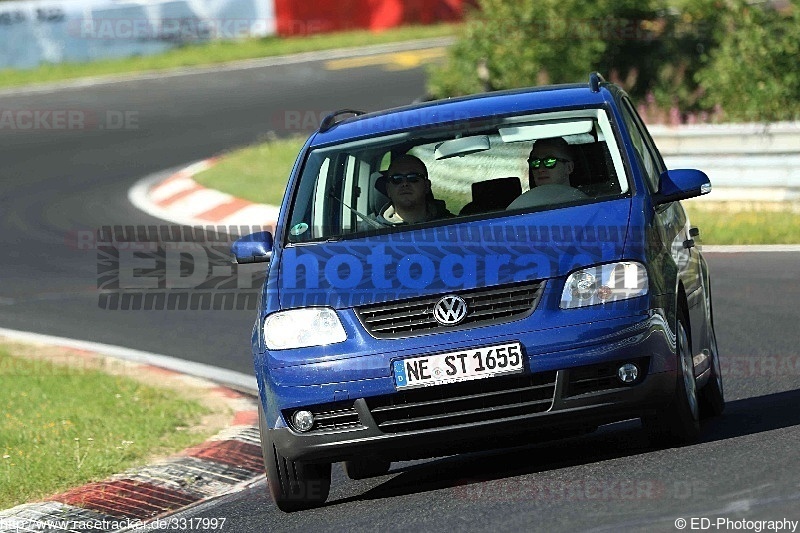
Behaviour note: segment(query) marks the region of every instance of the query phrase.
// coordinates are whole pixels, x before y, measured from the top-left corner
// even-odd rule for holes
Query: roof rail
[[[319,130],[322,134],[323,133],[329,130],[339,122],[336,122],[336,117],[343,114],[353,114],[357,116],[365,114],[365,112],[357,110],[349,109],[342,109],[331,113],[324,117],[320,125]]]
[[[601,74],[595,71],[590,74],[589,85],[592,92],[599,92],[601,83],[605,83],[606,81]]]

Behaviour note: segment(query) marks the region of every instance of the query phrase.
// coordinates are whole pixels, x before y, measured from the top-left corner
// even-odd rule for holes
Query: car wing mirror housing
[[[268,230],[247,235],[237,240],[231,245],[231,252],[235,263],[241,264],[265,262],[269,261],[271,257],[273,245],[273,236]]]
[[[659,190],[654,196],[654,204],[659,205],[680,200],[696,197],[707,194],[711,191],[711,184],[708,177],[704,172],[694,169],[676,169],[666,171],[661,174],[660,179]]]

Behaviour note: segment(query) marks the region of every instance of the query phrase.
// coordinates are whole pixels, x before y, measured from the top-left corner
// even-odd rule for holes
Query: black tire
[[[700,435],[700,412],[698,394],[690,345],[686,332],[684,319],[681,314],[676,327],[676,354],[678,366],[678,374],[675,393],[673,399],[668,406],[659,410],[655,416],[645,418],[641,421],[648,432],[652,444],[658,447],[665,446],[680,446],[690,444],[697,441]]]
[[[359,460],[347,461],[344,462],[344,469],[346,474],[350,479],[357,480],[365,479],[385,475],[389,472],[392,463],[388,460],[372,458]]]
[[[271,438],[271,433],[266,426],[263,408],[259,404],[259,425],[263,455],[269,491],[278,508],[285,512],[291,512],[309,509],[322,505],[328,497],[331,481],[331,463],[317,464],[292,461],[280,455]]]
[[[705,419],[721,415],[725,407],[724,390],[715,333],[712,319],[711,330],[711,342],[710,351],[711,359],[710,363],[711,375],[708,382],[701,390],[699,394],[700,410],[701,418]]]

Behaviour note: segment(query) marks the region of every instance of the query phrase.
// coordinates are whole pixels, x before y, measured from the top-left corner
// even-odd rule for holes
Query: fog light
[[[314,423],[314,415],[310,412],[305,410],[301,410],[294,413],[293,418],[292,416],[293,425],[298,431],[303,432],[307,432],[313,427]]]
[[[638,377],[639,371],[638,367],[636,365],[629,363],[622,365],[618,370],[618,378],[621,382],[626,384],[630,384],[636,381]]]

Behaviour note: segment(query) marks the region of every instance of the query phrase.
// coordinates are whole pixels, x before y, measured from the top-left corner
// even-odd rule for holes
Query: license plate
[[[488,378],[501,374],[521,372],[523,368],[522,348],[519,342],[505,344],[410,358],[392,362],[397,389],[439,385],[470,380]]]

